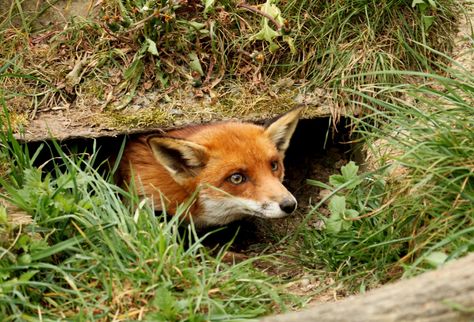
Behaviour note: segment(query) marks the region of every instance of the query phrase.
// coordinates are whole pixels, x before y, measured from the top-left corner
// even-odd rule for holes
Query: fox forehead
[[[233,123],[229,122],[208,126],[186,138],[207,148],[210,157],[208,167],[212,167],[214,163],[221,168],[219,172],[233,168],[240,168],[250,164],[254,168],[263,163],[267,164],[270,159],[279,159],[281,158],[276,147],[265,133],[265,129],[261,126],[249,123]]]

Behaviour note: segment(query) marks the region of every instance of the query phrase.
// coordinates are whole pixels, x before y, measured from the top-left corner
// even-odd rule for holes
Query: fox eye
[[[233,184],[238,185],[246,181],[246,177],[243,174],[239,173],[235,173],[228,177],[228,181],[229,181]]]
[[[279,167],[278,161],[272,161],[271,164],[271,170],[273,171],[277,171]]]

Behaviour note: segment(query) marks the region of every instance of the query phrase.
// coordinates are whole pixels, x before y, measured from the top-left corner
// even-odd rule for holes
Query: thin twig
[[[132,25],[130,29],[127,30],[123,33],[127,33],[127,34],[135,31],[139,29],[147,22],[153,19],[154,18],[158,18],[161,11],[155,11],[154,13],[139,21]]]
[[[278,31],[281,31],[282,27],[282,25],[276,21],[273,17],[266,13],[248,4],[244,3],[239,3],[241,4],[237,4],[237,7],[243,8],[255,13],[256,13],[266,18],[272,22],[274,24]]]
[[[15,239],[12,243],[9,248],[4,250],[4,252],[0,255],[0,259],[11,251],[19,239],[21,235],[22,231],[22,225],[20,225],[19,228],[18,233]]]
[[[108,35],[120,41],[123,41],[127,43],[132,43],[133,41],[132,39],[121,35],[117,35],[112,32],[104,23],[99,23],[99,24]]]
[[[207,73],[206,77],[203,83],[204,84],[208,84],[210,81],[212,74],[213,69],[215,64],[214,62],[214,58],[212,57],[211,57]]]

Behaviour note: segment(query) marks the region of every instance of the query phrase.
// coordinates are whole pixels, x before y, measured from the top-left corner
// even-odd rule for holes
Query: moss
[[[28,115],[24,112],[8,112],[8,117],[12,132],[18,132],[24,128],[28,126],[29,122]],[[0,124],[0,130],[2,131],[6,131],[8,130],[7,125],[8,124]],[[1,113],[0,111],[0,119],[4,119],[6,118],[2,111]]]
[[[89,99],[105,100],[106,99],[105,95],[106,95],[103,84],[99,81],[96,79],[86,79],[81,85],[81,93],[83,94],[81,98],[87,101]]]
[[[129,104],[129,108],[118,110],[110,107],[104,111],[97,109],[86,118],[82,117],[72,120],[74,131],[78,132],[86,128],[99,128],[107,129],[107,136],[153,129],[168,129],[195,124],[233,119],[254,121],[268,119],[284,113],[295,107],[301,100],[296,97],[300,95],[296,88],[287,88],[276,93],[270,90],[260,91],[245,84],[234,83],[231,90],[227,87],[216,88],[212,93],[195,93],[192,88],[177,89],[165,98],[160,96],[157,92],[150,91],[136,95]],[[321,102],[315,104],[313,99],[304,115],[305,118],[320,117],[329,117],[331,112],[327,106]],[[88,106],[85,99],[80,105]],[[36,131],[31,126],[30,133]],[[42,137],[41,133],[35,137]]]
[[[165,126],[173,122],[173,116],[162,109],[154,107],[156,108],[148,108],[133,112],[129,111],[125,111],[119,112],[115,111],[111,111],[105,114],[109,121],[112,127],[114,127],[125,130],[128,130],[132,128],[141,128],[158,127]]]
[[[257,91],[254,89],[248,88],[244,85],[240,85],[233,93],[225,95],[215,105],[215,109],[223,116],[234,118],[265,118],[274,116],[285,112],[292,108],[295,104],[294,98],[295,94],[293,91],[288,90],[282,93],[274,94],[272,95],[271,91]]]
[[[242,85],[236,85],[231,93],[227,92],[222,88],[211,95],[206,95],[199,97],[188,95],[189,91],[179,90],[170,97],[168,102],[156,103],[151,106],[145,106],[133,112],[129,110],[119,111],[113,110],[104,114],[109,124],[119,130],[126,130],[155,127],[162,128],[167,128],[197,123],[235,119],[257,120],[269,118],[283,113],[291,109],[295,104],[293,98],[295,94],[291,91],[277,95],[272,95],[267,92],[256,92]],[[146,99],[142,97],[137,98],[142,104],[135,104],[140,107]]]

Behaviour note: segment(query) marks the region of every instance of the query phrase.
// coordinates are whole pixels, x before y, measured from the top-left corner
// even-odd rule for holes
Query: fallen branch
[[[364,294],[357,295],[337,302],[321,304],[300,312],[295,312],[264,318],[261,322],[298,322],[321,321],[330,322],[334,321],[343,322],[354,322],[359,321],[372,322],[405,321],[442,322],[451,321],[461,322],[473,321],[474,317],[474,253],[461,259],[449,263],[437,270],[426,273],[414,278],[403,280],[387,285]]]

